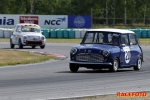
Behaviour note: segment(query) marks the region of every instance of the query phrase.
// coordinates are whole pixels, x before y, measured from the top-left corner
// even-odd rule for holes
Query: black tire
[[[13,49],[15,45],[12,43],[12,39],[10,39],[10,47]]]
[[[32,47],[34,50],[36,46],[32,46]]]
[[[20,49],[24,48],[23,47],[21,40],[20,38],[19,40],[19,44],[18,44]]]
[[[79,67],[73,64],[69,64],[70,70],[72,72],[77,72],[79,68]]]
[[[45,47],[45,45],[39,47],[42,49],[46,48]]]
[[[142,58],[140,57],[138,57],[136,64],[137,65],[132,68],[135,70],[140,70],[140,69],[142,66]]]
[[[117,72],[119,67],[119,61],[116,57],[113,62],[113,64],[109,69],[109,71],[113,72]]]

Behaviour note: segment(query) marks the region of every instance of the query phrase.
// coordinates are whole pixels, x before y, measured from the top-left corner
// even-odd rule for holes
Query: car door
[[[131,59],[132,63],[131,61],[132,65],[135,65],[139,54],[138,50],[139,52],[140,50],[140,49],[136,40],[136,38],[135,34],[129,34],[129,38],[130,46],[132,61]]]
[[[128,34],[122,34],[121,37],[121,44],[120,57],[121,67],[125,67],[130,65],[131,61],[131,54],[130,50],[131,52],[129,45],[129,41]]]
[[[15,41],[17,45],[21,34],[21,26],[19,24],[16,29],[15,40]]]
[[[17,25],[12,35],[12,40],[13,44],[17,44],[17,37],[18,27]]]

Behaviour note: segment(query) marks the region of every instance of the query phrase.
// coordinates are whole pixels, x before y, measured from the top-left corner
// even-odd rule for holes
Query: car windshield
[[[97,32],[93,31],[94,32],[90,31],[88,33],[87,31],[83,39],[82,43],[89,44],[96,44],[94,43],[99,44],[109,44],[118,45],[119,43],[119,34],[117,33],[103,32],[99,32],[95,31]]]
[[[22,26],[21,31],[24,32],[35,32],[40,33],[40,28],[39,27],[31,26]]]

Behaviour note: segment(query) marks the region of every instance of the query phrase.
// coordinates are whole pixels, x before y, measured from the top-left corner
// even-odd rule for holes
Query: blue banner
[[[91,20],[91,16],[69,16],[68,14],[68,28],[91,28],[92,21]]]

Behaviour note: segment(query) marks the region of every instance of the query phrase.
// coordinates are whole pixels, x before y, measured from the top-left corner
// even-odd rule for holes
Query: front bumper
[[[103,68],[112,66],[112,63],[110,62],[81,62],[71,61],[68,63],[75,65],[79,66],[77,67],[81,67],[94,68]]]
[[[40,46],[45,45],[44,41],[26,41],[22,43],[24,44],[22,45],[27,46]]]

